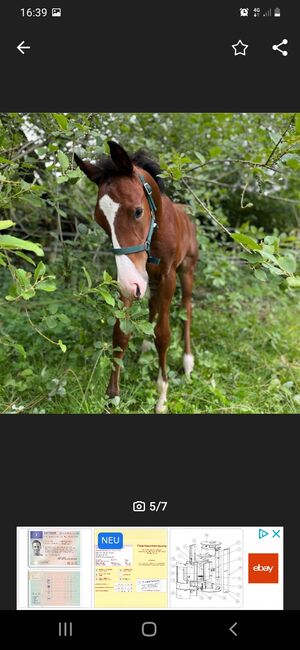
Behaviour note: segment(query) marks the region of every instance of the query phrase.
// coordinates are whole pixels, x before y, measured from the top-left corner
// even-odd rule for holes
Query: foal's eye
[[[139,207],[135,209],[134,213],[134,217],[137,219],[141,217],[143,213],[143,208],[141,207]]]

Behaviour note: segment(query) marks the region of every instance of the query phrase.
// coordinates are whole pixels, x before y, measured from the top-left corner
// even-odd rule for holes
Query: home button
[[[152,637],[156,636],[157,632],[157,626],[155,622],[151,622],[147,621],[142,624],[142,629],[141,627],[142,633],[142,635],[145,637]]]

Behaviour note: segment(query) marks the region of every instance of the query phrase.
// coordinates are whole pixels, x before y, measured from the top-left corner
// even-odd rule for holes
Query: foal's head
[[[75,153],[75,159],[77,163],[87,176],[98,185],[98,194],[95,212],[95,219],[107,233],[111,239],[113,248],[125,248],[145,243],[149,230],[151,218],[151,212],[137,169],[124,149],[113,141],[109,141],[110,152],[111,156],[103,156],[99,163],[95,164],[81,160]],[[122,295],[127,298],[142,298],[146,292],[148,280],[148,275],[146,271],[147,255],[146,250],[129,254],[115,255],[118,274],[118,279]]]

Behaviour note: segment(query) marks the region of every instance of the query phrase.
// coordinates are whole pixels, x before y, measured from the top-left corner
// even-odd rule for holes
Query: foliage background
[[[78,413],[82,412],[153,413],[156,397],[157,361],[151,327],[147,321],[147,302],[136,303],[130,315],[122,309],[115,281],[115,266],[106,236],[93,220],[97,190],[74,164],[74,152],[94,160],[107,150],[107,139],[114,138],[130,151],[145,147],[160,161],[169,195],[190,205],[191,218],[197,221],[200,257],[195,280],[192,338],[196,364],[192,379],[185,379],[182,370],[182,313],[178,291],[172,307],[172,340],[169,355],[169,411],[173,413],[294,413],[300,411],[299,301],[300,165],[300,117],[296,114],[106,114],[9,113],[0,115],[0,249],[0,363],[0,411],[6,413]],[[121,384],[122,400],[108,400],[105,391],[111,366],[111,333],[116,313],[133,335],[125,358]],[[152,342],[150,351],[140,357],[141,340],[147,336]]]

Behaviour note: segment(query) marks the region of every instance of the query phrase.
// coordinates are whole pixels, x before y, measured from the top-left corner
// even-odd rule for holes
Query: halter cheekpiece
[[[140,252],[146,251],[148,258],[148,263],[156,264],[160,264],[160,259],[151,255],[150,253],[150,249],[152,237],[155,229],[158,228],[155,217],[155,213],[157,209],[154,201],[152,195],[152,189],[150,184],[146,182],[144,176],[138,175],[143,187],[150,209],[151,218],[150,225],[147,237],[145,242],[146,243],[134,246],[115,248],[111,248],[111,251],[116,255],[130,254]]]

